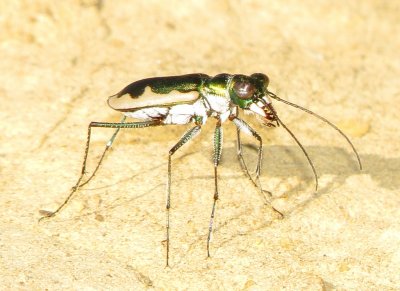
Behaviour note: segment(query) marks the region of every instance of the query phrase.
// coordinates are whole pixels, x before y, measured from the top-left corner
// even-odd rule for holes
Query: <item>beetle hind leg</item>
[[[125,117],[118,123],[92,122],[89,124],[86,144],[83,162],[80,175],[75,185],[71,190],[69,194],[62,204],[54,211],[50,211],[42,210],[40,212],[42,216],[39,221],[53,217],[63,209],[68,203],[77,190],[81,187],[86,184],[94,177],[102,162],[107,152],[111,146],[118,133],[121,128],[142,128],[147,127],[164,125],[159,121],[155,121],[135,122],[125,123]],[[115,128],[116,130],[108,142],[104,151],[94,171],[90,177],[85,182],[81,183],[82,180],[86,172],[87,161],[91,136],[91,131],[93,127]]]
[[[102,163],[106,155],[106,154],[111,147],[115,139],[121,128],[117,128],[107,143],[105,148],[94,170],[91,175],[86,181],[75,187],[79,187],[79,188],[87,184],[94,178]],[[125,115],[120,122],[121,123],[125,123],[126,117]]]
[[[168,157],[168,173],[167,188],[166,211],[166,266],[169,267],[169,244],[170,222],[170,218],[171,198],[170,200],[171,194],[171,172],[172,174],[171,160],[172,156],[179,148],[192,139],[199,133],[201,129],[201,125],[197,124],[196,126],[187,131],[175,145],[170,149]]]

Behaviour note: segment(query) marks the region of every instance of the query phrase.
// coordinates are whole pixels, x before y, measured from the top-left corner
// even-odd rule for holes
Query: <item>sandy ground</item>
[[[400,290],[400,175],[399,110],[400,42],[399,1],[360,1],[259,1],[39,1],[0,1],[0,119],[1,125],[0,148],[0,290],[107,290],[174,289],[221,290]],[[272,204],[286,215],[279,219],[244,175],[236,159],[234,126],[228,122],[224,126],[224,152],[219,172],[220,192],[210,258],[206,259],[206,239],[213,194],[212,141],[214,121],[210,120],[196,140],[176,154],[173,163],[171,230],[171,268],[165,268],[165,189],[168,151],[189,126],[122,131],[93,182],[79,192],[59,216],[39,223],[40,210],[54,210],[65,198],[79,175],[88,123],[92,121],[117,121],[121,116],[106,106],[106,98],[133,81],[147,77],[185,74],[195,72],[210,74],[264,72],[270,76],[272,90],[282,97],[307,107],[330,119],[347,133],[360,153],[365,170],[359,171],[351,149],[338,133],[316,119],[283,104],[276,104],[279,115],[303,142],[319,173],[320,189],[315,194],[313,175],[299,148],[284,130],[264,128],[251,116],[245,117],[262,135],[265,145],[262,183],[274,196]],[[95,129],[88,169],[93,169],[112,130]],[[253,139],[245,138],[245,157],[253,168],[256,158]]]

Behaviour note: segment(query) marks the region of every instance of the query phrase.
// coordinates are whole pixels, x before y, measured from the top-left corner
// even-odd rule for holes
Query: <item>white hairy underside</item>
[[[181,104],[168,107],[150,107],[141,109],[131,112],[125,112],[124,114],[128,117],[143,120],[162,119],[164,124],[187,124],[193,121],[194,116],[202,117],[202,123],[204,124],[207,119],[207,111],[211,111],[211,116],[219,115],[223,123],[228,118],[230,111],[229,100],[222,96],[208,95],[205,102],[200,99],[192,104]],[[204,103],[206,103],[210,108],[205,107]]]
[[[128,117],[143,120],[148,120],[159,119],[163,120],[163,124],[187,124],[192,122],[194,116],[199,116],[203,118],[203,125],[207,118],[207,110],[200,99],[198,101],[192,104],[184,104],[176,105],[169,107],[153,107],[145,108],[132,112],[125,112],[124,114]]]
[[[215,113],[221,114],[226,112],[230,110],[230,99],[224,96],[214,95],[210,94],[206,94],[206,99],[211,108],[212,112],[217,112]]]

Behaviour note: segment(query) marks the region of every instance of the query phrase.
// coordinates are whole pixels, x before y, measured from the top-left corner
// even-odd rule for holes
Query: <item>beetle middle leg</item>
[[[207,256],[210,257],[209,247],[211,238],[213,224],[214,220],[216,205],[217,200],[219,199],[218,186],[218,181],[217,168],[219,164],[221,157],[222,151],[222,147],[223,133],[221,125],[221,120],[219,119],[218,118],[217,122],[214,135],[214,175],[215,188],[214,197],[211,215],[210,219],[208,235],[207,240]]]

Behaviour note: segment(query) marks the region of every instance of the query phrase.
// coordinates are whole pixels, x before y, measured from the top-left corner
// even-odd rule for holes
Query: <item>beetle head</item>
[[[255,73],[250,76],[240,75],[234,75],[230,84],[229,93],[232,103],[245,110],[246,111],[250,111],[264,118],[266,126],[275,126],[274,122],[279,125],[278,121],[276,118],[276,112],[271,103],[268,93],[267,87],[269,83],[269,78],[265,74],[259,73]]]

